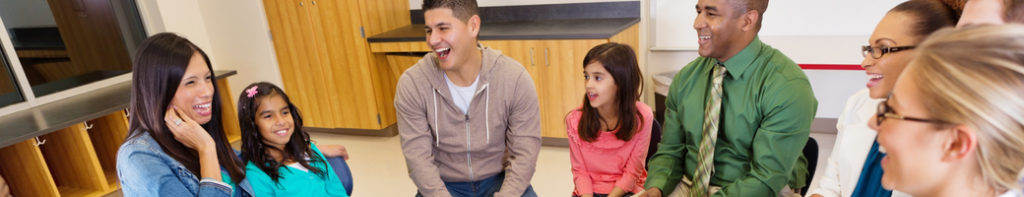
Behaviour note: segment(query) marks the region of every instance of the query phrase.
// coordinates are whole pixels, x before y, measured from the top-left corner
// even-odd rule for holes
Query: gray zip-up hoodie
[[[505,172],[502,188],[495,196],[522,196],[534,174],[541,143],[541,127],[537,93],[531,77],[521,64],[498,51],[478,45],[482,52],[482,62],[477,87],[468,109],[469,113],[465,113],[456,106],[434,53],[429,53],[415,65],[405,71],[399,80],[394,102],[397,112],[399,135],[411,178],[424,196],[451,196],[442,181],[453,182],[463,182],[478,181]]]

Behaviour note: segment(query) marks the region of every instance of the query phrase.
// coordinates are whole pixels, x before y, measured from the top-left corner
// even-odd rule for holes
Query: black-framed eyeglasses
[[[884,55],[890,53],[902,51],[912,49],[913,49],[917,46],[908,46],[886,47],[871,47],[870,45],[862,46],[862,55],[865,57],[871,56],[872,58],[877,59],[881,58]]]
[[[883,101],[878,105],[876,117],[877,125],[881,125],[883,121],[887,118],[894,118],[904,120],[914,121],[928,123],[945,124],[946,122],[940,120],[930,119],[925,119],[908,117],[901,115],[897,114],[889,105],[888,107],[887,101],[891,99],[891,93],[889,97]]]

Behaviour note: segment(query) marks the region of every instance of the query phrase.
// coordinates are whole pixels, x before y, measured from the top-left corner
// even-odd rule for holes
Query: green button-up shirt
[[[721,83],[724,89],[718,135],[714,158],[715,171],[710,180],[710,185],[723,187],[713,196],[775,196],[793,178],[791,186],[803,187],[806,179],[806,159],[802,159],[802,149],[808,140],[811,123],[815,116],[817,103],[807,77],[797,64],[779,51],[763,43],[756,36],[753,41],[739,53],[723,63],[728,72]],[[658,187],[664,195],[670,194],[685,175],[692,178],[698,162],[698,151],[702,137],[705,110],[712,78],[711,72],[718,59],[699,57],[687,65],[675,76],[668,93],[666,103],[664,135],[658,149],[649,163],[649,174],[644,188]]]

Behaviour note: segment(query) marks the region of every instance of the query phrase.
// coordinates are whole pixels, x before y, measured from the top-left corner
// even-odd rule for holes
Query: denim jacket
[[[212,181],[202,181],[184,166],[164,152],[156,141],[146,132],[140,132],[137,137],[128,140],[119,148],[117,156],[117,171],[124,196],[159,196],[182,197],[188,196],[217,197],[250,197],[254,196],[250,183],[244,179],[237,185],[240,189],[233,190],[222,182]]]

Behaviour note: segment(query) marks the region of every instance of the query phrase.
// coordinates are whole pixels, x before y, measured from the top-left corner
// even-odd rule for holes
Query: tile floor
[[[346,146],[350,155],[349,165],[353,171],[354,187],[353,196],[368,197],[397,197],[414,196],[416,192],[416,187],[408,177],[406,165],[400,147],[399,137],[377,137],[357,136],[322,133],[311,133],[311,138],[315,143],[324,144],[341,144]],[[570,196],[573,189],[572,176],[570,171],[569,150],[563,147],[550,147],[546,146],[541,148],[536,172],[531,183],[539,196],[550,197]],[[817,171],[810,187],[812,190],[817,187],[819,178],[825,169],[825,162],[831,153],[835,140],[835,134],[827,133],[812,133],[811,137],[816,139],[820,147]],[[115,197],[120,196],[118,191],[106,197]]]
[[[311,133],[311,137],[316,143],[327,144],[342,144],[346,146],[351,156],[349,163],[350,167],[353,171],[354,187],[353,196],[413,196],[416,192],[416,187],[408,177],[407,170],[401,151],[399,137],[371,137],[318,133]],[[531,183],[540,196],[547,197],[570,196],[573,189],[572,176],[570,169],[569,152],[568,148],[546,146],[541,148],[536,172]],[[817,187],[817,177],[820,177],[825,168],[824,164],[831,152],[835,139],[835,134],[823,133],[813,133],[810,135],[818,141],[820,149],[816,178],[811,185],[812,189]]]

